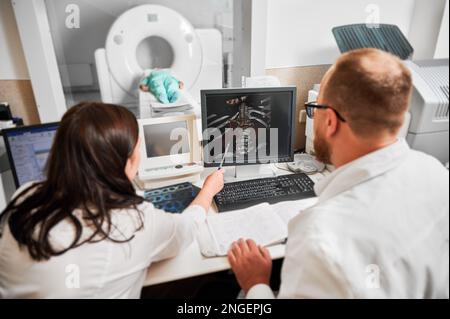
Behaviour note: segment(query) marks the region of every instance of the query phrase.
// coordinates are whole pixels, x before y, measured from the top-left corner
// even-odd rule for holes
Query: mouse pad
[[[191,203],[198,194],[201,189],[189,183],[183,183],[169,186],[145,191],[143,196],[145,200],[152,203],[156,208],[161,209],[169,213],[182,213]]]

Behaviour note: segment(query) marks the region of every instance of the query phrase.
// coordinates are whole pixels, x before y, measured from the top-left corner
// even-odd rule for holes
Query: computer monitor
[[[4,140],[6,149],[15,183],[17,188],[28,182],[37,181],[41,181],[45,179],[45,173],[44,171],[48,155],[50,151],[56,131],[58,127],[59,123],[50,123],[40,125],[26,126],[1,130]]]
[[[178,122],[151,124],[147,124],[143,126],[144,134],[145,146],[147,158],[156,158],[169,156],[173,147],[178,143],[181,143],[181,147],[173,154],[181,155],[190,153],[190,147],[188,139],[183,139],[181,135],[179,135],[172,139],[169,137],[174,130],[187,131],[187,125],[186,121],[180,121]]]
[[[204,166],[209,167],[217,167],[223,162],[223,166],[232,166],[262,164],[293,161],[294,152],[293,147],[294,139],[296,87],[275,87],[273,88],[252,88],[205,90],[201,91],[203,143]]]
[[[139,169],[139,178],[144,180],[159,179],[177,176],[186,175],[197,172],[201,168],[200,164],[201,160],[195,115],[175,115],[163,117],[140,119],[138,120],[141,143],[140,149],[141,153],[141,163]]]

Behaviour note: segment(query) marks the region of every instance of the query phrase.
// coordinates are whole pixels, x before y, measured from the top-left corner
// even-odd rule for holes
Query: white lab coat
[[[317,184],[315,190],[319,197],[318,203],[298,215],[289,223],[289,236],[282,273],[282,280],[279,298],[449,298],[449,173],[438,161],[427,155],[410,149],[403,139],[394,144],[358,159],[338,169]],[[270,298],[275,296],[267,285],[257,285],[248,292],[247,298]]]
[[[20,249],[7,224],[0,240],[0,298],[139,298],[148,267],[154,262],[175,256],[192,242],[196,233],[195,220],[203,222],[207,215],[201,206],[191,206],[182,214],[169,214],[154,208],[152,204],[144,202],[137,207],[143,213],[144,228],[136,233],[135,229],[139,224],[135,210],[115,210],[111,212],[113,224],[117,226],[111,235],[116,239],[122,240],[134,234],[134,238],[126,243],[116,243],[106,239],[96,243],[84,244],[61,255],[52,257],[48,261],[38,262],[31,259],[26,248]],[[55,248],[66,247],[73,239],[73,226],[64,220],[51,230],[51,241]],[[83,238],[92,233],[85,227],[83,231]]]

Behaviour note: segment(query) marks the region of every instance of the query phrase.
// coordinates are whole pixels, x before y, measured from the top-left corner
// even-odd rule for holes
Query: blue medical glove
[[[166,71],[154,71],[147,77],[147,81],[150,92],[162,103],[166,104],[176,102],[179,96],[179,82],[176,78],[172,76]]]
[[[179,92],[179,81],[175,78],[172,76],[165,78],[164,84],[167,93],[167,97],[170,103],[173,103],[177,101],[179,97],[180,93]]]

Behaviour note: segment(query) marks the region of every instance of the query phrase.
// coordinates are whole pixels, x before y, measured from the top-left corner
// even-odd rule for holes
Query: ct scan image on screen
[[[239,141],[234,138],[233,145],[230,145],[229,150],[225,156],[225,164],[237,163],[239,159],[243,160],[243,164],[249,164],[255,158],[250,159],[249,154],[256,154],[257,162],[261,160],[268,161],[275,161],[282,157],[288,157],[291,150],[292,104],[292,92],[287,92],[237,93],[207,94],[205,98],[206,108],[206,125],[208,129],[214,128],[220,130],[222,142],[222,152],[217,152],[211,147],[205,156],[207,163],[216,163],[220,162],[225,152],[227,144],[225,137],[226,129],[242,129],[242,134],[238,135]],[[278,141],[271,141],[270,131],[274,128],[278,129]],[[278,148],[276,155],[270,153],[270,143],[276,143]],[[215,137],[210,137],[207,143],[211,143]],[[261,138],[260,134],[265,134],[265,139]]]
[[[177,122],[147,125],[143,126],[147,158],[149,158],[165,156],[188,153],[190,152],[189,143],[189,139],[187,127],[187,123],[185,121],[181,122]],[[175,152],[173,147],[177,144],[182,145]],[[171,140],[171,133],[173,135]]]

